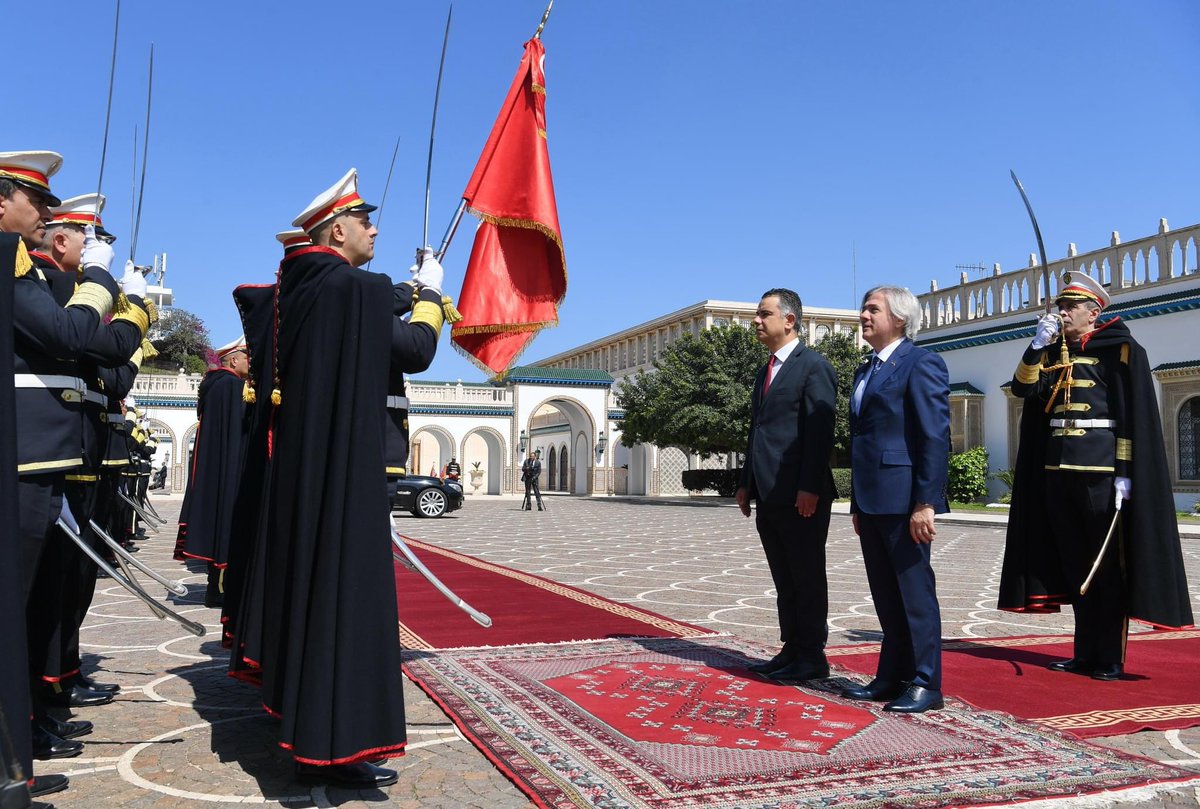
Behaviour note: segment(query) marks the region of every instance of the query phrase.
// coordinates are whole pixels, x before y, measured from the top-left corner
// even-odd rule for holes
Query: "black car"
[[[422,476],[406,476],[398,481],[397,495],[393,509],[408,510],[416,517],[438,517],[462,507],[464,500],[463,488],[458,481],[448,479],[444,481],[436,477]]]

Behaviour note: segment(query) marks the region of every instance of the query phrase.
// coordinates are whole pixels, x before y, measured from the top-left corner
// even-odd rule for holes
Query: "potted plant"
[[[472,467],[469,472],[473,489],[473,494],[477,494],[482,484],[484,471],[481,467],[481,462],[477,461],[472,463]]]

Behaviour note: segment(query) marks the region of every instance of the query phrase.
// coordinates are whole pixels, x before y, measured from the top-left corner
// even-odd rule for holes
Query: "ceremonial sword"
[[[117,494],[122,499],[143,519],[151,530],[157,533],[157,528],[166,523],[164,522],[159,522],[147,512],[135,501],[122,491],[118,490]]]
[[[188,588],[179,581],[169,580],[134,557],[93,520],[89,520],[89,524],[93,530],[119,558],[122,558],[162,585],[165,589],[178,596],[188,596]]]
[[[154,57],[154,46],[151,42],[149,61],[146,114],[140,182],[137,192],[136,212],[133,224],[130,248],[130,262],[134,261],[140,228],[140,222],[144,192],[150,130]],[[153,267],[149,267],[144,274],[148,274]]]
[[[451,4],[448,11],[439,65],[439,69],[435,89],[427,163],[424,206],[423,229],[421,248],[418,252],[417,263],[420,264],[423,256],[423,249],[429,246],[428,237],[428,231],[431,185],[431,177],[437,115],[440,97],[440,91],[451,24],[453,5]]]
[[[397,532],[394,523],[391,523],[391,538],[393,543],[404,557],[394,557],[407,567],[421,575],[443,595],[466,613],[477,623],[485,627],[492,627],[492,618],[474,608],[451,590],[419,560]]]
[[[1021,196],[1031,221],[1034,230],[1040,257],[1045,295],[1046,313],[1053,313],[1053,299],[1051,295],[1049,270],[1047,258],[1040,229],[1029,199],[1022,184],[1015,173],[1010,168],[1010,175]]]
[[[97,204],[101,191],[106,159],[107,145],[111,115],[111,106],[115,75],[115,68],[117,53],[120,12],[120,0],[116,0],[116,11],[114,23],[114,33],[112,55],[110,69],[110,77],[103,138],[102,143],[102,151],[97,189]]]
[[[1116,510],[1108,532],[1088,575],[1080,588],[1079,593],[1081,596],[1085,594],[1094,578],[1100,566],[1116,529],[1121,512],[1121,507],[1123,502],[1123,498],[1118,498],[1116,504]]]

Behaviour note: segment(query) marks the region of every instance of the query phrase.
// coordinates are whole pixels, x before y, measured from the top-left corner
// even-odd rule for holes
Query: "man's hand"
[[[1114,478],[1114,497],[1116,510],[1120,510],[1123,501],[1131,499],[1132,483],[1131,478],[1118,476]]]
[[[81,257],[81,266],[86,267],[99,267],[108,273],[115,256],[113,248],[108,244],[98,239],[95,234],[95,229],[93,225],[88,225],[84,227],[85,239]]]
[[[748,490],[744,487],[739,487],[736,492],[735,499],[743,516],[749,517],[751,513],[749,501]]]
[[[856,535],[861,535],[859,529],[859,521],[857,513],[852,513],[852,526],[853,530]]]
[[[422,252],[422,257],[419,268],[414,276],[414,281],[420,286],[433,289],[440,293],[444,279],[444,270],[434,255],[432,249],[426,247]]]
[[[799,515],[806,518],[811,516],[815,513],[819,499],[817,494],[804,491],[798,491],[795,500],[795,507]]]
[[[124,274],[120,281],[121,288],[126,296],[134,295],[142,297],[145,297],[147,289],[147,282],[145,277],[136,268],[132,260],[127,260],[125,264],[125,268]]]
[[[934,523],[934,507],[929,504],[918,504],[912,513],[910,520],[910,534],[914,542],[921,544],[928,544],[932,542],[936,534]]]
[[[1038,322],[1035,335],[1030,346],[1035,350],[1041,350],[1056,340],[1061,326],[1061,319],[1057,314],[1047,313],[1040,318]]]

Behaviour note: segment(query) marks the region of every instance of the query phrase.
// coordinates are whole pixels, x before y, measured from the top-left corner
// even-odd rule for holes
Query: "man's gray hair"
[[[906,288],[893,286],[881,285],[868,290],[864,295],[862,301],[863,307],[872,295],[883,294],[893,317],[903,321],[905,337],[914,339],[919,331],[921,322],[921,311],[919,302],[913,293]]]

